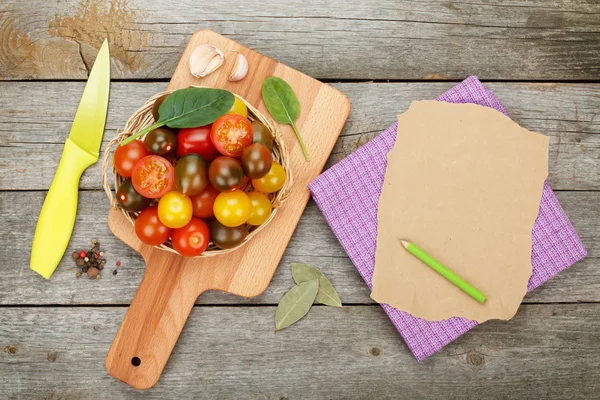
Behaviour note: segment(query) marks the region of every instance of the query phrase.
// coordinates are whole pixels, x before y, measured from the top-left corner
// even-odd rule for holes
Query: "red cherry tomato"
[[[142,242],[152,246],[156,246],[161,244],[168,240],[172,230],[160,222],[158,215],[158,209],[156,206],[152,206],[145,209],[138,215],[135,221],[135,230],[138,237]]]
[[[115,149],[113,163],[118,174],[125,178],[131,177],[134,166],[143,158],[149,154],[143,142],[139,140],[135,140],[123,146],[119,146]]]
[[[217,119],[213,124],[211,131],[211,140],[216,149],[223,155],[231,157],[239,157],[245,148],[251,144],[253,139],[253,133],[252,126],[249,120],[243,116],[235,114],[225,114]]]
[[[208,161],[211,161],[220,155],[210,139],[210,136],[212,125],[208,125],[200,127],[180,129],[177,138],[177,155],[181,157],[187,154],[193,153],[198,154]]]
[[[193,213],[194,216],[200,218],[210,218],[214,217],[213,206],[216,198],[220,192],[211,185],[208,185],[204,191],[198,195],[189,197],[192,201]]]
[[[198,218],[192,218],[188,224],[181,228],[173,230],[171,237],[174,249],[183,256],[194,257],[203,253],[207,248],[210,238],[209,230],[207,224],[202,220]]]
[[[160,198],[172,189],[175,178],[174,168],[169,161],[162,157],[154,155],[150,155],[143,158],[134,166],[132,176],[132,183],[136,192],[147,198]]]

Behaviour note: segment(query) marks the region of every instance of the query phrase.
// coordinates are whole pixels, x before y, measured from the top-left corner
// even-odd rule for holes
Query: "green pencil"
[[[470,296],[480,303],[482,303],[486,300],[486,296],[458,275],[432,257],[423,250],[413,243],[400,239],[400,241],[406,250],[458,287]]]

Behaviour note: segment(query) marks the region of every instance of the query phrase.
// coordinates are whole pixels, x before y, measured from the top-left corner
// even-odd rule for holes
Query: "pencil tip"
[[[404,247],[407,248],[409,244],[409,242],[402,239],[399,239],[399,240]]]

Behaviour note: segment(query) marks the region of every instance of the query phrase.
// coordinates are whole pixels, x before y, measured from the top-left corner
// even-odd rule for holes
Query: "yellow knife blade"
[[[110,81],[110,58],[108,44],[106,39],[98,54],[82,96],[56,172],[40,213],[33,241],[30,263],[30,267],[48,280],[59,263],[68,245],[74,225],[77,207],[79,182],[81,175],[86,168],[97,162],[106,119]]]
[[[105,40],[99,51],[91,71],[77,110],[70,132],[69,138],[82,149],[98,157],[100,147],[102,140],[107,112],[108,105],[110,74],[110,59],[108,41]]]

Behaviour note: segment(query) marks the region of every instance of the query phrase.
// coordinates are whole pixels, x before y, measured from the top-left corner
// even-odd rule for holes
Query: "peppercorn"
[[[93,253],[90,251],[86,253],[86,256],[89,258],[91,258]]]
[[[77,252],[73,252],[72,254],[72,258],[76,260],[79,258],[80,258],[79,253]]]
[[[104,252],[101,251],[99,254],[101,257],[104,256]]]
[[[86,272],[88,277],[91,278],[95,278],[98,276],[99,272],[99,270],[98,269],[94,267],[90,267]]]
[[[85,262],[89,262],[89,258],[87,256],[84,258]]]
[[[82,267],[85,263],[84,259],[80,258],[78,258],[75,262],[77,267]]]
[[[83,266],[82,268],[82,272],[85,273],[88,271],[89,267],[90,266]]]
[[[82,275],[81,271],[77,271],[76,273],[76,277],[78,278]]]
[[[104,266],[100,264],[101,265],[97,265],[97,267],[99,270],[103,270]]]
[[[98,254],[94,254],[94,258],[97,259],[99,258],[99,255]]]
[[[97,240],[94,238],[93,240],[92,238],[92,242],[91,240],[92,244],[97,244]]]
[[[113,275],[117,275],[118,271],[118,270],[115,269],[113,272]]]
[[[79,254],[80,258],[85,258],[86,256],[86,252],[82,250]]]
[[[118,268],[121,264],[121,262],[120,261],[116,261],[116,265]]]

